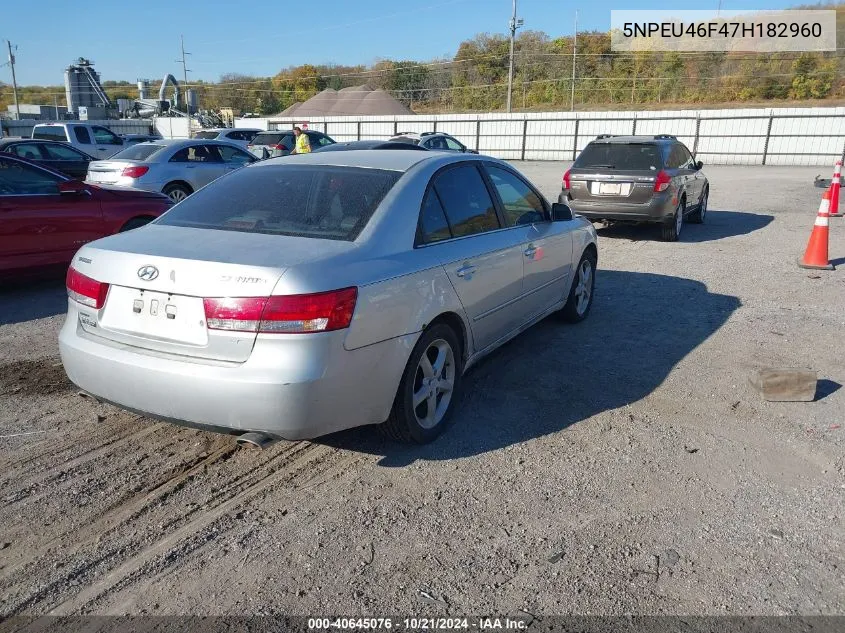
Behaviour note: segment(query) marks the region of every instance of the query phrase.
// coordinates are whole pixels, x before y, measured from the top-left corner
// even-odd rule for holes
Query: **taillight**
[[[81,304],[98,310],[104,306],[109,287],[109,284],[99,282],[84,275],[70,266],[66,276],[66,284],[68,296],[75,301]]]
[[[123,169],[121,173],[122,177],[138,178],[144,175],[149,171],[149,167],[145,166],[131,166]]]
[[[214,330],[271,333],[306,333],[331,331],[347,328],[351,323],[357,299],[357,288],[353,287],[334,291],[302,295],[271,296],[266,298],[204,298],[204,305],[207,327]]]
[[[563,178],[563,184],[564,188],[569,189],[571,185],[570,176],[570,174],[571,170],[568,170],[564,173]]]
[[[661,192],[665,191],[670,186],[671,178],[667,172],[663,170],[660,170],[657,175],[654,184],[654,192]]]

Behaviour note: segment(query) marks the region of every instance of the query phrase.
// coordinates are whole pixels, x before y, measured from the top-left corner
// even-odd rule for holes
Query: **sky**
[[[103,81],[148,78],[156,81],[170,73],[182,81],[180,35],[184,35],[190,79],[216,81],[224,73],[235,72],[248,75],[271,76],[283,68],[307,63],[370,64],[381,58],[424,61],[454,55],[460,42],[480,33],[507,33],[513,0],[412,0],[402,3],[391,0],[262,0],[220,1],[143,0],[137,3],[100,0],[68,4],[67,0],[40,0],[34,2],[5,2],[0,13],[0,40],[10,40],[16,48],[16,70],[18,85],[62,85],[64,68],[81,56],[92,60]],[[679,9],[677,0],[517,0],[518,16],[524,19],[525,29],[541,30],[553,37],[572,35],[576,9],[579,30],[609,30],[611,9]],[[802,3],[797,0],[721,0],[722,10],[753,9],[780,9]],[[691,9],[716,9],[720,0],[700,0]],[[0,67],[0,81],[12,83],[9,65]],[[36,13],[58,18],[47,22],[36,18]],[[85,11],[69,9],[73,6],[85,6]]]

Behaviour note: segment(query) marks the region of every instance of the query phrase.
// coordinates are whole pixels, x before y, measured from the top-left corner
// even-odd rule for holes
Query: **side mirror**
[[[67,195],[80,195],[89,192],[83,182],[79,180],[70,180],[61,182],[58,185],[58,190],[60,194]]]
[[[565,221],[572,220],[573,217],[571,209],[566,203],[552,203],[552,221]]]
[[[701,162],[700,160],[695,163],[696,170],[701,170],[703,167],[704,166],[702,160]]]

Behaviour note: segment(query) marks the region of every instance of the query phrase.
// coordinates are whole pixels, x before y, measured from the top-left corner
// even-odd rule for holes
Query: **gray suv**
[[[686,146],[673,136],[666,135],[648,136],[622,136],[600,135],[581,152],[572,166],[563,176],[563,187],[558,201],[568,204],[573,211],[592,221],[648,223],[661,224],[663,240],[676,241],[681,233],[684,222],[703,223],[706,215],[710,184],[702,171],[702,161],[696,162]]]

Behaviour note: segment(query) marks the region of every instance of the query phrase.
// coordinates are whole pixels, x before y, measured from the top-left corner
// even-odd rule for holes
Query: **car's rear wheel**
[[[412,351],[401,380],[388,420],[380,426],[383,433],[393,439],[405,442],[423,443],[430,442],[442,433],[448,422],[459,396],[463,368],[460,342],[454,330],[446,324],[438,323],[426,330],[422,335]]]
[[[683,226],[685,208],[683,200],[680,200],[671,221],[661,226],[661,235],[663,240],[669,242],[673,242],[678,240]]]
[[[706,217],[709,194],[709,189],[705,189],[700,202],[698,208],[688,216],[688,222],[693,223],[700,224],[704,223]]]
[[[579,262],[566,304],[561,312],[561,316],[566,320],[572,323],[583,321],[589,313],[593,300],[597,259],[595,252],[590,248],[585,251]]]
[[[175,203],[180,202],[189,196],[193,191],[188,186],[178,183],[173,183],[168,185],[163,189],[163,193],[169,197]]]

